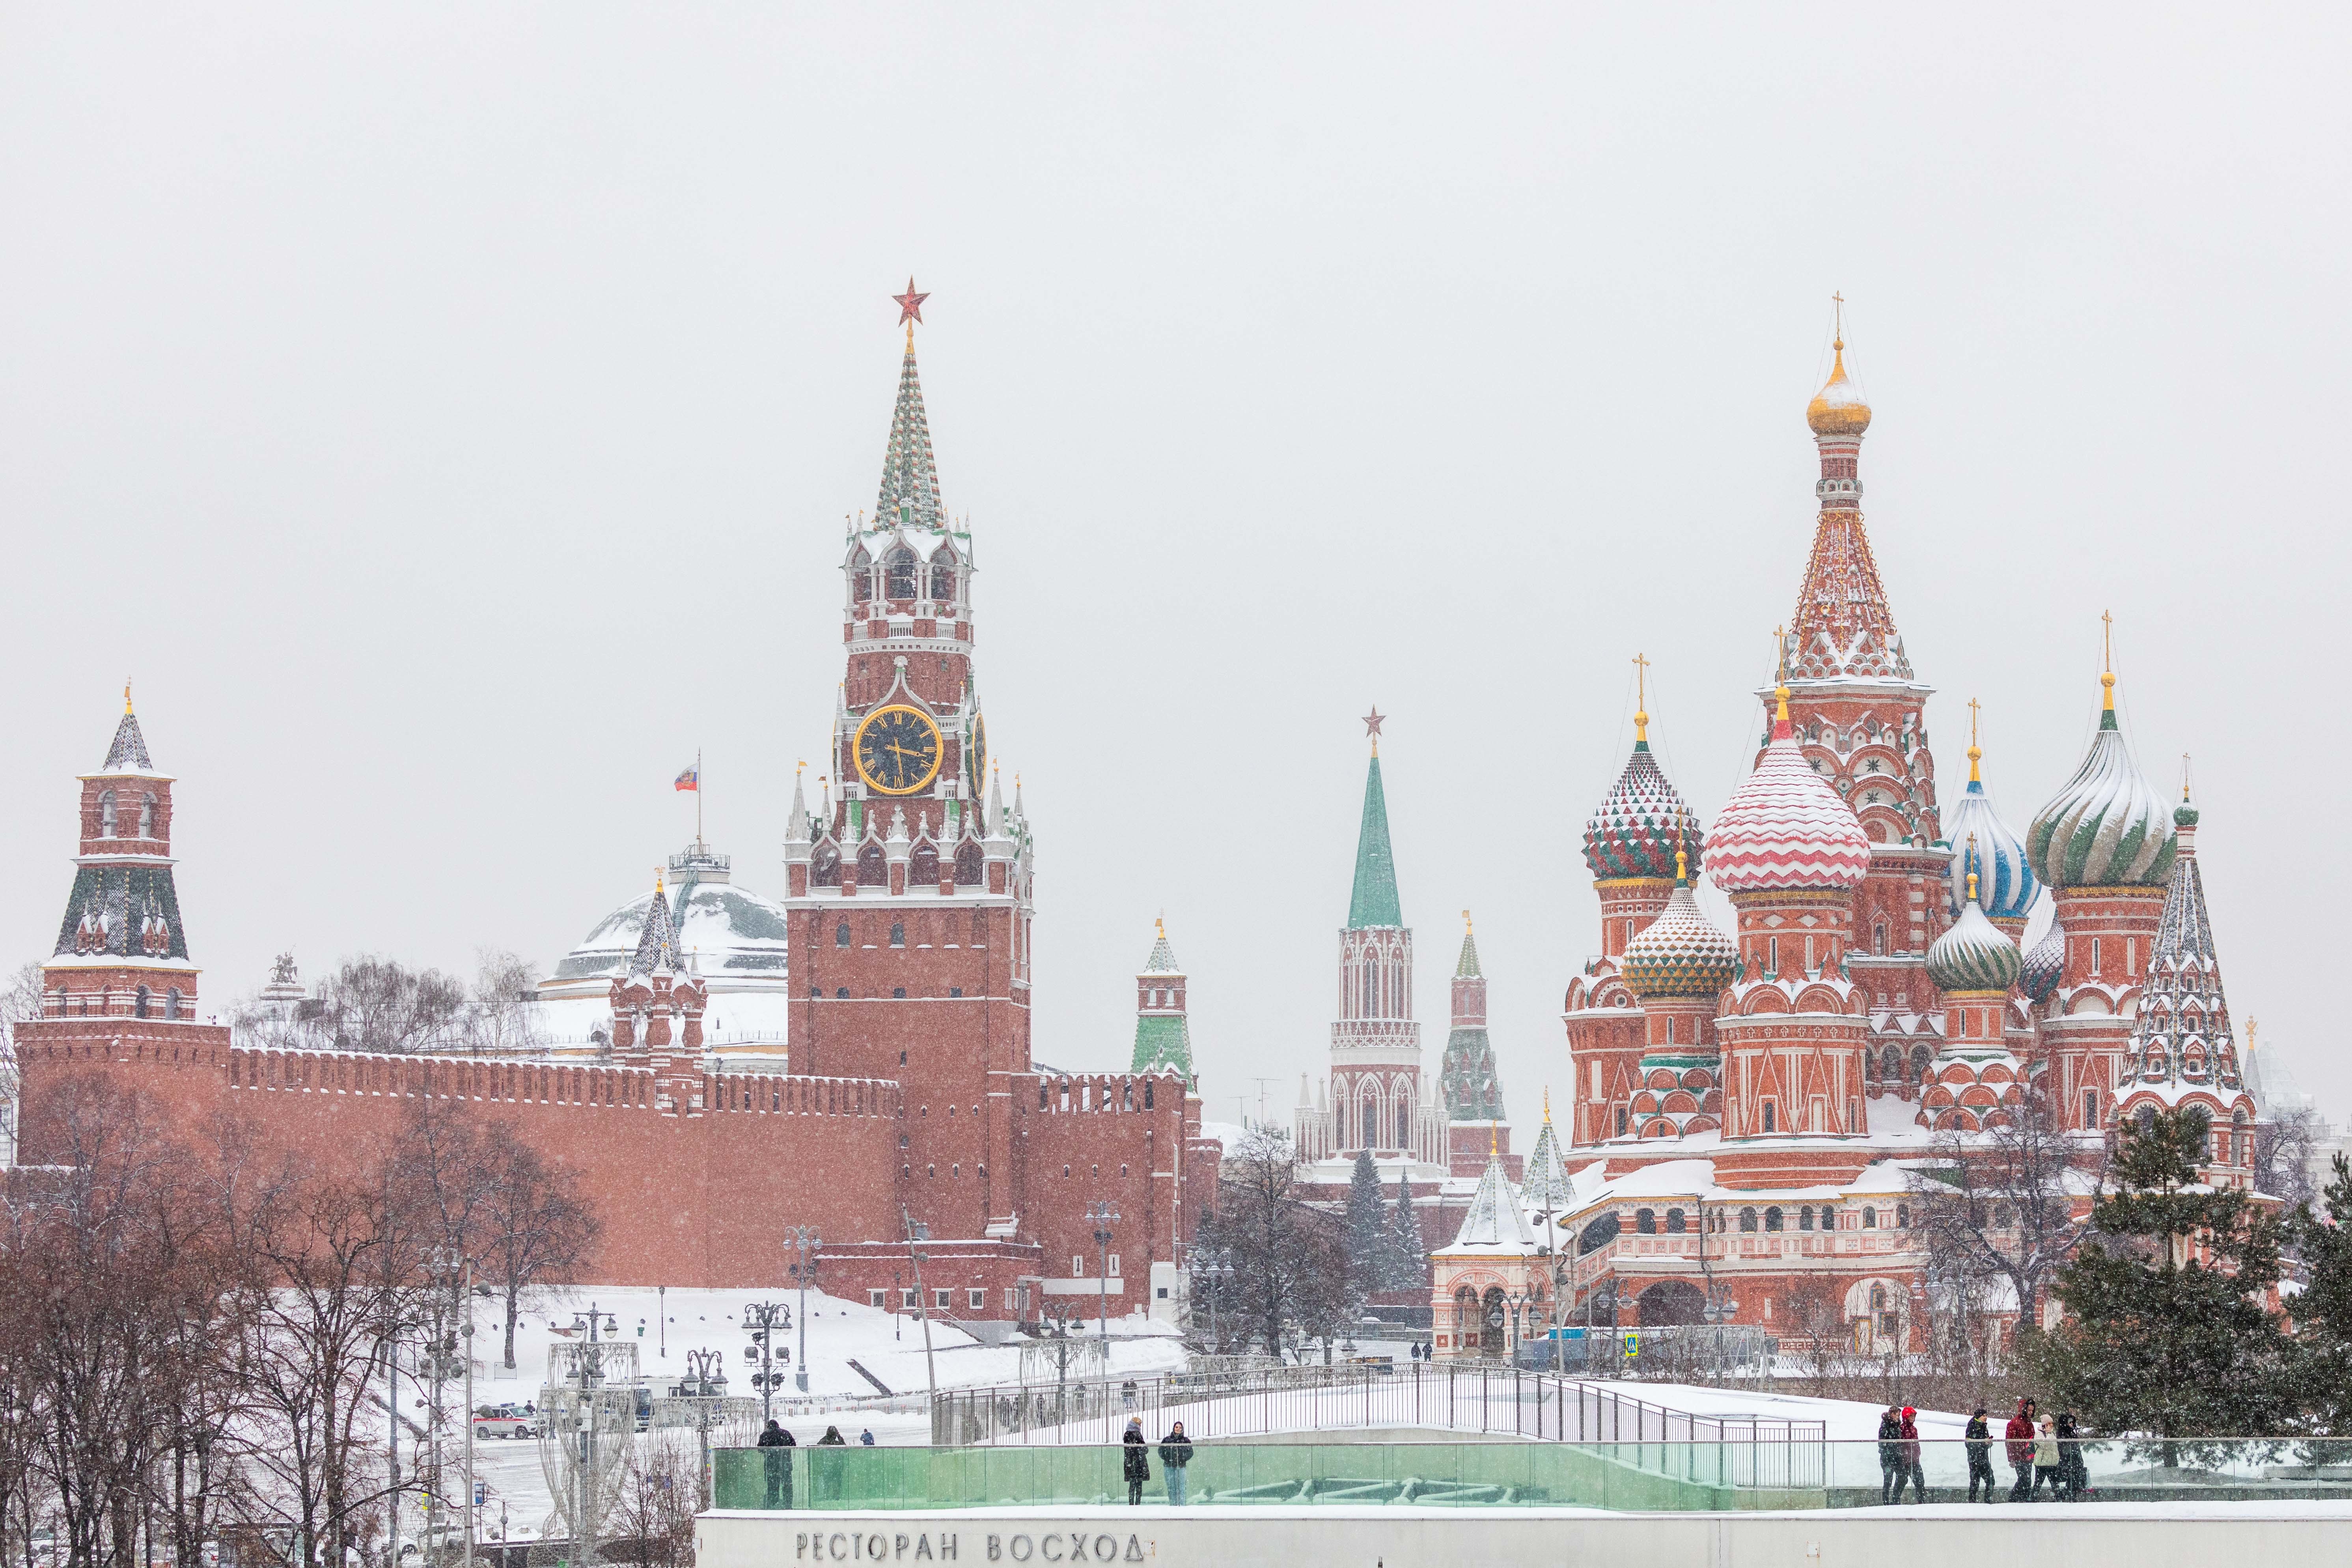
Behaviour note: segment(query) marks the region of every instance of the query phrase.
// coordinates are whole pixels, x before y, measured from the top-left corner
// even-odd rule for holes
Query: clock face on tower
[[[868,787],[885,795],[910,795],[928,786],[940,771],[943,752],[940,731],[927,714],[911,706],[893,705],[876,709],[866,716],[856,731],[853,746],[854,760],[860,776]]]

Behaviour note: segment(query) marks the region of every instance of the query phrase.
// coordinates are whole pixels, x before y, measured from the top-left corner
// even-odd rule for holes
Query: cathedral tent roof
[[[153,773],[154,769],[136,718],[127,705],[100,771],[109,773]]]
[[[1500,1156],[1492,1156],[1472,1199],[1457,1235],[1446,1252],[1523,1255],[1536,1251],[1538,1243],[1523,1213],[1517,1190],[1507,1180]]]

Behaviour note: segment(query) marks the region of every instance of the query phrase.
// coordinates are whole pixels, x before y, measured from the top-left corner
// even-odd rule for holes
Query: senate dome
[[[1809,404],[1805,416],[1810,427],[1818,437],[1860,437],[1869,426],[1873,413],[1849,378],[1843,363],[1843,336],[1834,342],[1835,358],[1832,376]]]
[[[1663,911],[1627,945],[1619,960],[1621,979],[1638,998],[1713,999],[1732,981],[1740,970],[1738,951],[1731,939],[1706,919],[1696,905],[1687,879],[1679,879]]]
[[[2098,730],[2079,768],[2031,823],[2026,840],[2028,861],[2034,874],[2053,888],[2162,886],[2169,877],[2177,843],[2172,810],[2158,791],[2140,773],[2117,727],[2113,694],[2114,676],[2101,676],[2107,691]]]
[[[1769,743],[1759,763],[1718,816],[1704,839],[1706,873],[1727,892],[1810,890],[1848,891],[1862,885],[1870,864],[1870,844],[1853,811],[1811,765],[1793,739],[1784,685],[1778,691],[1780,708]]]

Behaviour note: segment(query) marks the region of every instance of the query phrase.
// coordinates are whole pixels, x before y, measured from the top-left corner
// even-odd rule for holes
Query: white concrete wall
[[[1547,1564],[1628,1568],[2215,1568],[2215,1564],[2311,1564],[2352,1562],[2352,1513],[2337,1504],[1958,1505],[1766,1514],[1609,1514],[1582,1510],[1368,1508],[1111,1508],[705,1514],[698,1523],[698,1568],[800,1568],[803,1563],[918,1564],[929,1568],[1059,1568],[1067,1563],[1145,1563],[1162,1568],[1476,1568]]]

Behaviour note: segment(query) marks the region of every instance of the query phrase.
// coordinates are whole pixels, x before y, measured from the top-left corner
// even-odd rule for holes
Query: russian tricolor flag
[[[674,791],[698,792],[698,763],[689,766],[677,774],[674,782]]]

